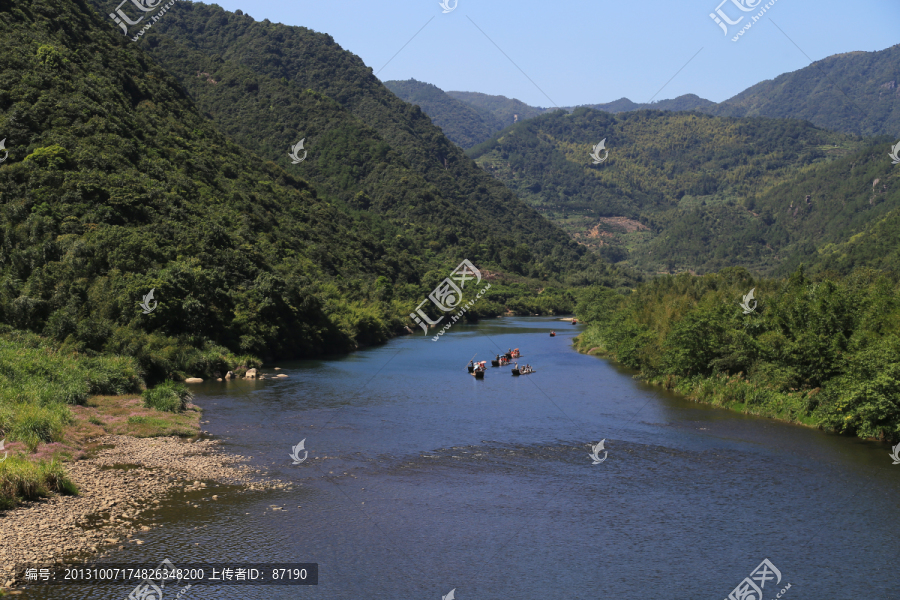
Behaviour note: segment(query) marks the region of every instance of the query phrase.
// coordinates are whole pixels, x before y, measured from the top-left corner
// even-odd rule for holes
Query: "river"
[[[154,521],[164,526],[139,534],[144,543],[114,553],[109,562],[155,565],[165,557],[177,564],[208,562],[318,562],[320,585],[300,587],[192,587],[184,598],[337,599],[440,599],[454,589],[455,600],[645,598],[722,600],[766,558],[781,572],[781,582],[766,581],[762,597],[791,599],[900,598],[900,465],[893,466],[886,446],[700,405],[637,381],[610,362],[574,352],[571,340],[581,327],[549,318],[502,318],[471,325],[457,324],[435,343],[421,332],[343,357],[278,364],[288,379],[205,383],[194,388],[209,434],[224,441],[224,449],[251,456],[256,467],[295,485],[292,490],[240,493],[235,488],[217,487],[218,502],[207,501],[209,492],[192,496],[199,509],[176,495],[163,504]],[[515,346],[538,372],[513,378],[508,367],[490,368],[482,382],[468,375],[464,366],[473,355],[484,361]],[[125,585],[77,587],[78,598],[126,598]],[[76,597],[59,587],[28,592],[24,598]],[[288,454],[302,439],[309,454],[306,461],[294,466]],[[607,459],[595,465],[588,452],[603,438]]]

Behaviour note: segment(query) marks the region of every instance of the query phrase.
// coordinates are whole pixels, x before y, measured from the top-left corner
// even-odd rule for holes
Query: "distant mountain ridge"
[[[722,102],[718,103],[690,94],[649,103],[637,103],[625,97],[611,102],[560,108],[569,112],[582,107],[614,113],[642,110],[697,111],[717,116],[791,118],[806,120],[817,126],[839,132],[865,136],[887,135],[896,137],[900,132],[900,44],[883,50],[871,52],[857,51],[830,56],[802,68],[756,84]],[[506,126],[512,125],[517,114],[519,121],[559,109],[530,106],[516,99],[474,92],[447,91],[446,95],[467,104],[483,113],[489,113]],[[455,119],[448,107],[440,116],[445,123]],[[409,102],[417,103],[401,90],[397,94]]]
[[[479,110],[492,115],[505,127],[514,123],[557,109],[530,106],[516,99],[512,99],[501,95],[492,95],[475,92],[448,91],[447,95],[472,106]]]

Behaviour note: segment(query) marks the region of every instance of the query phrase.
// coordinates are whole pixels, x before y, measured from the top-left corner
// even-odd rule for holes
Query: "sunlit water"
[[[790,582],[783,599],[900,598],[900,465],[893,467],[885,446],[698,405],[638,382],[606,361],[575,353],[570,341],[580,328],[550,318],[505,318],[470,326],[457,324],[436,343],[420,333],[345,357],[280,364],[288,379],[253,382],[210,382],[194,388],[211,434],[273,476],[296,484],[292,491],[238,493],[233,487],[192,495],[202,507],[190,507],[183,496],[173,496],[156,516],[164,526],[137,536],[146,543],[114,553],[109,562],[155,565],[165,557],[177,564],[205,562],[318,562],[320,585],[313,587],[193,587],[184,598],[439,599],[454,588],[457,600],[642,598],[651,599],[723,599],[766,557],[782,572],[781,586],[770,582],[763,592],[767,600]],[[510,347],[518,347],[537,373],[513,378],[508,367],[490,368],[484,381],[476,381],[464,368],[473,354],[485,361]],[[21,598],[125,598],[134,584],[28,590]],[[608,459],[592,465],[588,446],[605,438]],[[291,448],[304,439],[309,459],[292,466]],[[198,500],[219,493],[218,503]]]

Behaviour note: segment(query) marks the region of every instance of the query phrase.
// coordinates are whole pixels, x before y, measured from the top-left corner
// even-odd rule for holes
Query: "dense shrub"
[[[846,277],[807,277],[801,269],[785,280],[752,279],[743,269],[727,269],[715,275],[663,277],[640,286],[631,295],[617,295],[605,290],[586,291],[578,303],[577,314],[591,325],[577,340],[581,350],[598,349],[640,372],[643,378],[682,392],[701,401],[737,407],[748,412],[819,425],[828,429],[867,438],[900,440],[900,283],[873,270],[858,270]],[[759,305],[746,315],[738,303],[753,288]]]
[[[184,410],[189,402],[193,397],[193,395],[184,384],[179,383],[172,381],[165,381],[154,387],[144,391],[142,395],[143,402],[145,407],[168,412],[180,412]]]

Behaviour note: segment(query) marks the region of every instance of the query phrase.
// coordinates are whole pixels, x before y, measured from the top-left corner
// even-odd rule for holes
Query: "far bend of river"
[[[610,362],[576,353],[570,344],[580,328],[552,318],[503,318],[455,326],[436,343],[420,332],[344,357],[281,363],[286,380],[208,382],[194,388],[208,430],[227,450],[253,457],[254,466],[294,485],[292,490],[238,493],[232,488],[218,488],[221,499],[194,508],[181,497],[168,500],[156,522],[164,526],[138,534],[144,545],[128,544],[105,561],[154,565],[166,557],[174,563],[318,562],[320,585],[313,587],[193,587],[184,598],[439,600],[455,588],[455,600],[724,599],[767,557],[783,575],[780,586],[769,580],[762,597],[771,600],[790,582],[782,599],[900,599],[900,465],[892,466],[889,447],[701,405],[639,382]],[[538,372],[513,378],[508,367],[490,368],[482,382],[467,374],[465,366],[474,353],[482,361],[515,346]],[[77,597],[125,599],[130,588],[123,586],[77,586]],[[310,458],[295,467],[289,457],[292,447],[304,439]],[[608,459],[594,466],[587,453],[605,438]],[[71,587],[43,596],[31,591],[24,598],[73,597]]]

